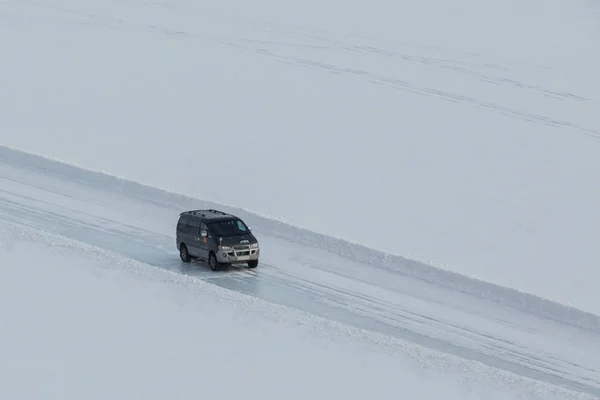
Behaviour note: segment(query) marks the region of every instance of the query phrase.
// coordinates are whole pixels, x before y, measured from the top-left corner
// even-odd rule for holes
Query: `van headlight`
[[[220,245],[219,250],[224,251],[232,251],[233,249],[232,247],[228,246],[221,246]]]
[[[254,243],[250,245],[250,248],[253,249],[257,249],[259,247],[258,243]]]

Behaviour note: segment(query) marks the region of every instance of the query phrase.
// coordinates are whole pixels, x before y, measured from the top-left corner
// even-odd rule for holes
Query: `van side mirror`
[[[207,237],[208,234],[206,230],[202,230],[201,232],[201,236],[203,237]]]

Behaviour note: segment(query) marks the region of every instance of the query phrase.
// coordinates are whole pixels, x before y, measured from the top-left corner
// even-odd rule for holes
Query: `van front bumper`
[[[219,248],[216,254],[218,262],[223,263],[233,264],[242,263],[246,263],[253,260],[258,260],[260,251],[258,247],[254,248],[247,246],[234,246],[232,247],[223,247]]]

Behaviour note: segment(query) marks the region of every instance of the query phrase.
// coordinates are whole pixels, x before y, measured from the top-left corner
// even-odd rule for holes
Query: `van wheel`
[[[180,257],[182,261],[186,263],[190,263],[191,261],[191,257],[185,244],[182,243],[180,247]]]
[[[258,265],[258,260],[252,260],[248,262],[248,267],[251,268],[256,268]]]
[[[214,252],[210,252],[209,257],[209,266],[212,271],[216,271],[219,270],[220,264],[218,261]]]

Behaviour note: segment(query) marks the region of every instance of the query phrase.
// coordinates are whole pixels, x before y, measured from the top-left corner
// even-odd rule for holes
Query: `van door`
[[[199,239],[198,244],[199,257],[203,259],[208,260],[209,250],[208,239],[209,241],[208,234],[208,229],[207,225],[203,222],[201,220],[200,225],[200,229],[198,235]],[[202,236],[202,231],[206,232],[206,236]]]
[[[190,218],[188,227],[189,231],[189,241],[188,250],[190,254],[195,257],[200,257],[201,251],[202,251],[201,246],[202,242],[200,234],[200,223],[201,225],[200,219],[196,217]]]

